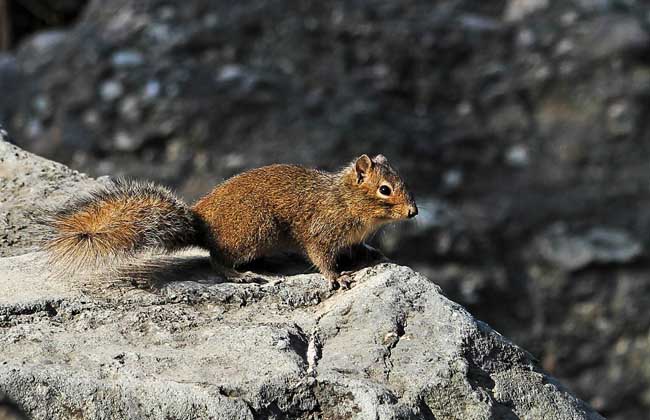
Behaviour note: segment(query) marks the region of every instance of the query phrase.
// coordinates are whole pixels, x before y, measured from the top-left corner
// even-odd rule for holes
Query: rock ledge
[[[17,215],[25,215],[34,200],[61,200],[66,194],[92,187],[96,182],[54,163],[33,156],[0,141],[1,217],[10,232],[25,232],[0,244],[0,320],[0,390],[36,419],[106,418],[181,419],[323,418],[394,419],[420,418],[439,419],[598,419],[603,418],[541,370],[531,356],[443,296],[434,282],[406,267],[386,263],[358,271],[353,289],[331,293],[320,275],[248,274],[248,282],[227,282],[210,274],[203,254],[179,255],[166,262],[189,269],[171,281],[159,281],[151,291],[112,283],[89,293],[83,282],[52,278],[42,254],[33,250],[36,240],[30,226],[16,230]]]

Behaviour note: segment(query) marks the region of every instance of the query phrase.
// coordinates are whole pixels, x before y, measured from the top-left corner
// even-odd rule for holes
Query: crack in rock
[[[397,345],[405,334],[405,329],[407,325],[407,321],[404,315],[404,319],[398,318],[396,324],[396,330],[388,333],[384,336],[383,340],[383,344],[386,350],[383,356],[384,369],[384,373],[386,381],[390,381],[390,375],[393,368],[393,364],[391,359],[392,351]]]
[[[316,325],[312,331],[309,339],[307,351],[307,359],[308,365],[307,374],[310,376],[315,376],[316,374],[317,363],[321,356],[322,352],[322,344],[320,338],[320,331]]]

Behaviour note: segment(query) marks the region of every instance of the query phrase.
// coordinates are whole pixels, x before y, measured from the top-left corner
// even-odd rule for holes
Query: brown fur
[[[409,217],[409,213],[417,213],[415,202],[397,173],[381,154],[372,161],[365,155],[337,173],[329,173],[292,165],[273,165],[249,171],[234,177],[221,184],[195,204],[193,209],[207,225],[215,240],[213,256],[216,262],[230,266],[236,266],[278,250],[290,250],[304,253],[328,279],[334,282],[339,275],[336,269],[336,257],[344,249],[363,242],[371,233],[384,224]],[[377,190],[383,183],[391,186],[393,194],[387,198],[378,197]],[[358,166],[361,161],[367,165],[363,174]]]
[[[110,185],[94,192],[90,196],[74,200],[43,221],[55,230],[54,238],[46,244],[46,248],[57,267],[63,271],[75,271],[80,268],[95,267],[114,260],[131,257],[142,251],[160,250],[171,251],[195,245],[202,239],[204,230],[200,221],[190,210],[167,189],[153,184],[121,180],[117,180]]]
[[[279,251],[295,251],[305,254],[319,269],[324,276],[334,283],[340,277],[336,267],[336,257],[343,250],[362,243],[371,233],[384,224],[414,216],[418,212],[414,200],[400,177],[383,156],[379,155],[372,159],[364,155],[339,172],[329,173],[294,165],[273,165],[244,172],[224,182],[189,208],[164,188],[148,184],[120,181],[88,198],[74,202],[53,216],[49,222],[57,234],[47,247],[54,261],[76,267],[88,263],[124,256],[132,256],[141,251],[156,250],[170,251],[190,246],[197,246],[209,249],[215,265],[234,267]],[[379,191],[382,186],[390,186],[391,194],[385,197]]]

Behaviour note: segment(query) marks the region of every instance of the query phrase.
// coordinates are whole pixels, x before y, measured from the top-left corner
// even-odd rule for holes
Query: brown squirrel
[[[381,154],[373,158],[363,155],[339,172],[330,173],[294,165],[277,164],[251,170],[235,176],[216,186],[212,191],[190,207],[177,198],[166,188],[149,183],[118,180],[86,197],[71,202],[51,216],[47,222],[56,232],[46,246],[52,261],[59,266],[77,268],[122,257],[132,257],[143,251],[174,251],[189,247],[199,247],[209,250],[214,267],[235,267],[280,250],[303,252],[336,289],[340,284],[347,286],[350,277],[337,271],[336,258],[342,250],[363,246],[367,236],[384,224],[413,217],[418,213],[416,203],[399,175]]]

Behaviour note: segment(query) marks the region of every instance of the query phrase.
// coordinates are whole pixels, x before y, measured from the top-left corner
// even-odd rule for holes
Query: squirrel
[[[333,289],[349,286],[349,274],[337,272],[337,257],[342,251],[365,246],[364,240],[382,225],[416,216],[418,211],[414,198],[397,172],[382,154],[371,158],[364,154],[338,172],[326,172],[296,165],[276,164],[247,171],[226,180],[190,207],[164,187],[150,183],[126,180],[116,180],[85,197],[76,199],[51,213],[46,222],[55,232],[45,247],[52,262],[60,267],[75,269],[93,264],[133,257],[144,251],[170,252],[190,247],[208,249],[213,268],[233,268],[279,251],[296,251],[305,255],[331,283]]]

